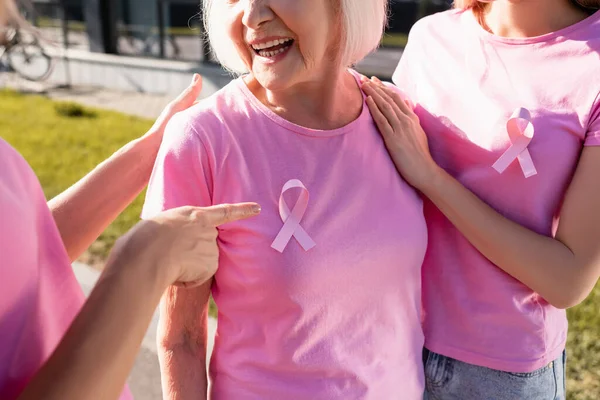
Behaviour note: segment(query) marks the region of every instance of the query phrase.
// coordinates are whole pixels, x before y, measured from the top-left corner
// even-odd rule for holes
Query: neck
[[[587,14],[567,0],[522,0],[518,1],[504,0],[496,0],[489,4],[483,14],[483,20],[491,32],[499,36],[507,37],[520,38],[540,36],[563,29],[586,18]]]
[[[291,122],[312,129],[328,130],[340,128],[355,120],[362,112],[363,98],[355,78],[344,69],[327,73],[317,79],[297,84],[283,90],[271,90],[261,87],[253,77],[248,83],[249,87],[259,100],[276,113]]]

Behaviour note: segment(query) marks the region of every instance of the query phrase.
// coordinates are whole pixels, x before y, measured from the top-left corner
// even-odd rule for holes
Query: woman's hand
[[[371,80],[364,80],[362,88],[367,96],[367,103],[376,124],[383,138],[388,150],[397,169],[407,182],[419,190],[423,190],[425,186],[431,182],[439,168],[430,154],[426,135],[420,125],[419,119],[410,106],[399,93],[385,86],[376,77]]]
[[[67,399],[90,400],[106,400],[118,398],[129,375],[143,338],[159,301],[167,286],[176,282],[190,286],[208,281],[217,270],[218,256],[216,226],[256,215],[261,211],[257,204],[247,203],[203,208],[193,207],[184,207],[163,212],[151,219],[140,222],[126,235],[118,241],[109,259],[107,266],[80,312],[50,358],[36,374],[19,397],[19,400],[60,400]]]
[[[217,227],[227,223],[256,216],[260,213],[260,205],[253,203],[240,203],[201,208],[188,206],[165,211],[150,219],[142,221],[116,243],[112,257],[121,259],[116,263],[127,269],[128,264],[147,266],[161,278],[164,285],[176,284],[181,286],[190,287],[201,285],[214,275],[218,266]]]
[[[71,261],[78,259],[106,228],[138,195],[146,187],[154,165],[155,159],[160,147],[165,129],[169,121],[175,114],[188,108],[196,102],[202,88],[202,78],[196,73],[191,84],[174,100],[165,108],[150,130],[144,135],[127,144],[64,192],[57,196],[48,203],[66,249]]]
[[[169,103],[163,110],[149,131],[143,136],[151,136],[156,138],[157,145],[160,146],[165,129],[170,119],[176,114],[187,109],[196,103],[202,89],[202,77],[198,74],[194,74],[193,76],[191,85],[186,88],[180,95]]]

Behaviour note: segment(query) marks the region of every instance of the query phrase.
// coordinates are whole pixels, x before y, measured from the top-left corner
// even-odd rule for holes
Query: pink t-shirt
[[[75,278],[65,249],[36,176],[23,158],[0,138],[0,360],[0,399],[5,400],[16,399],[37,371],[43,365],[54,350],[84,302],[84,295]],[[126,389],[120,400],[132,399]]]
[[[464,185],[501,214],[538,233],[549,236],[555,234],[563,198],[576,168],[583,146],[600,145],[600,61],[600,12],[562,31],[533,38],[511,39],[494,36],[481,28],[472,12],[452,10],[421,19],[413,28],[409,36],[409,43],[394,76],[394,83],[406,92],[416,105],[416,111],[429,138],[432,155],[437,162]],[[498,268],[477,251],[430,202],[426,201],[424,206],[429,232],[429,245],[423,269],[424,323],[426,346],[431,350],[469,363],[512,372],[529,372],[546,365],[564,350],[567,330],[565,311],[554,308],[537,294]],[[518,160],[513,160],[502,174],[491,167],[512,144],[505,124],[519,106],[529,110],[535,133],[527,148],[537,174],[526,179]]]
[[[221,227],[219,234],[220,265],[214,281],[213,294],[219,309],[217,336],[210,367],[213,399],[311,399],[392,399],[421,399],[423,392],[421,309],[421,268],[427,240],[421,200],[414,191],[397,173],[366,106],[356,120],[339,129],[324,131],[304,128],[281,118],[258,101],[240,77],[208,99],[174,118],[169,125],[151,180],[143,215],[147,217],[165,209],[186,205],[205,205],[254,201],[262,206],[261,216]],[[281,253],[270,247],[283,226],[278,204],[284,183],[294,179],[302,181],[311,196],[300,226],[316,245],[306,252],[293,236]],[[296,203],[301,190],[296,189],[284,194],[290,210]]]

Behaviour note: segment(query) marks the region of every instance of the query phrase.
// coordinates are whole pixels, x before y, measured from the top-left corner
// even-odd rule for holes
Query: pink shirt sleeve
[[[143,219],[149,218],[163,211],[184,206],[212,206],[212,177],[208,153],[198,133],[194,128],[187,113],[182,113],[172,118],[167,127],[164,136],[155,164],[148,188],[142,214]]]
[[[590,120],[588,127],[584,144],[586,146],[600,146],[600,93],[599,93],[591,113]]]

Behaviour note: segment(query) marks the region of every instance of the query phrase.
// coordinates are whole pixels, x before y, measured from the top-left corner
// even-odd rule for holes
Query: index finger
[[[237,204],[224,204],[203,208],[202,209],[202,213],[204,220],[207,223],[215,227],[231,222],[249,218],[258,215],[261,209],[257,203],[239,203]]]

